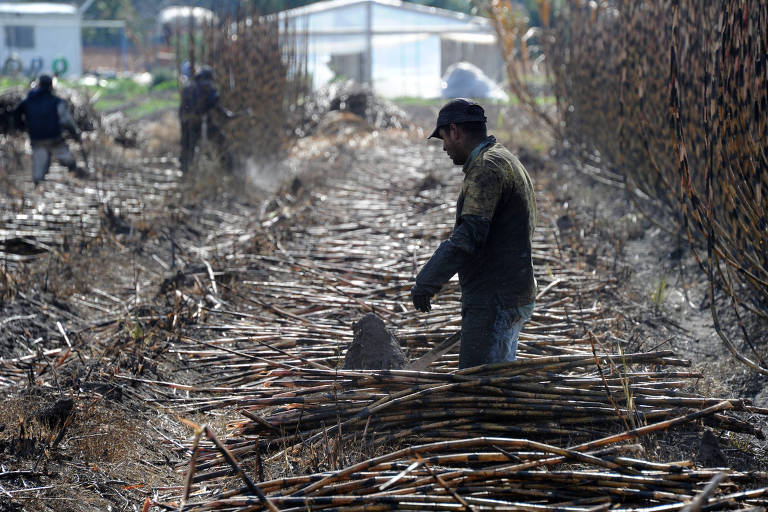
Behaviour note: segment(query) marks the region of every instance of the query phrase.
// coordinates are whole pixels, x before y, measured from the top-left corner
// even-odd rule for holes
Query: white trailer
[[[21,74],[33,77],[43,73],[54,74],[65,77],[74,77],[82,74],[82,65],[81,13],[75,5],[43,2],[35,3],[13,3],[1,2],[0,7],[0,72],[4,75]]]

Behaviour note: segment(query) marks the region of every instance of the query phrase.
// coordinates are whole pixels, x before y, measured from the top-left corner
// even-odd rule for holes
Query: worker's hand
[[[427,312],[431,311],[431,307],[430,300],[431,295],[427,292],[423,291],[418,285],[412,288],[411,293],[412,302],[414,306],[418,311],[423,312]]]
[[[412,300],[413,304],[416,309],[421,312],[427,312],[431,311],[430,297],[427,295],[413,295]]]

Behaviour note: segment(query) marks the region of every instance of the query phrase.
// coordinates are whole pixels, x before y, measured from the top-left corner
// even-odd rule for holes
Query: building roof
[[[302,7],[287,10],[282,12],[281,15],[290,18],[298,17],[321,13],[367,3],[388,7],[392,7],[416,13],[425,14],[449,19],[453,21],[464,21],[468,23],[478,23],[482,25],[489,24],[488,20],[484,18],[450,10],[416,4],[401,0],[325,0]]]
[[[52,14],[63,15],[77,15],[78,11],[76,6],[67,4],[48,2],[20,3],[15,2],[13,3],[4,2],[0,4],[0,14],[21,15],[48,15]]]

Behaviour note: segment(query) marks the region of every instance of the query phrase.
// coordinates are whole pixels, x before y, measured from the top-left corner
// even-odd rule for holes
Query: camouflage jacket
[[[458,270],[463,300],[486,296],[494,292],[505,306],[518,306],[534,302],[536,288],[532,264],[532,241],[537,215],[536,201],[530,177],[520,161],[505,147],[490,138],[489,144],[464,166],[465,177],[457,203],[455,232],[467,216],[477,216],[490,221],[487,237],[484,243],[474,251],[471,258]]]
[[[534,303],[536,288],[532,262],[532,241],[537,215],[535,195],[529,175],[518,159],[507,149],[490,137],[473,151],[463,169],[465,176],[457,203],[455,225],[451,238],[443,243],[417,276],[416,284],[429,293],[434,293],[458,271],[463,305],[486,304],[497,300],[504,308]]]

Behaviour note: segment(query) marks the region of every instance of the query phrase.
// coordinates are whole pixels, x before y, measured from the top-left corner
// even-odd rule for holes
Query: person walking
[[[53,93],[53,81],[50,75],[44,74],[38,78],[37,84],[15,108],[14,113],[15,126],[26,127],[32,148],[33,172],[33,180],[36,188],[49,172],[52,156],[79,178],[87,177],[88,173],[76,165],[76,161],[63,137],[63,131],[67,131],[80,143],[81,135],[71,116],[67,102]]]
[[[214,123],[211,115],[212,111],[219,111],[228,119],[234,118],[234,114],[220,105],[219,101],[220,97],[219,92],[214,82],[211,67],[203,66],[195,75],[194,79],[185,85],[182,90],[179,114],[181,133],[181,145],[180,164],[182,172],[187,173],[194,158],[196,149],[205,131],[205,138],[215,143],[226,168],[231,170],[232,164],[232,159],[226,144],[226,137],[220,128]]]
[[[462,166],[464,178],[457,203],[454,229],[449,239],[443,241],[418,274],[411,292],[412,303],[419,312],[431,311],[431,299],[450,278],[458,272],[461,291],[461,336],[459,368],[516,360],[519,331],[532,314],[535,300],[536,286],[532,262],[532,241],[537,215],[535,194],[529,174],[516,156],[487,133],[485,110],[474,101],[458,98],[447,103],[439,112],[435,128],[429,137],[443,139],[443,149],[455,164]]]

